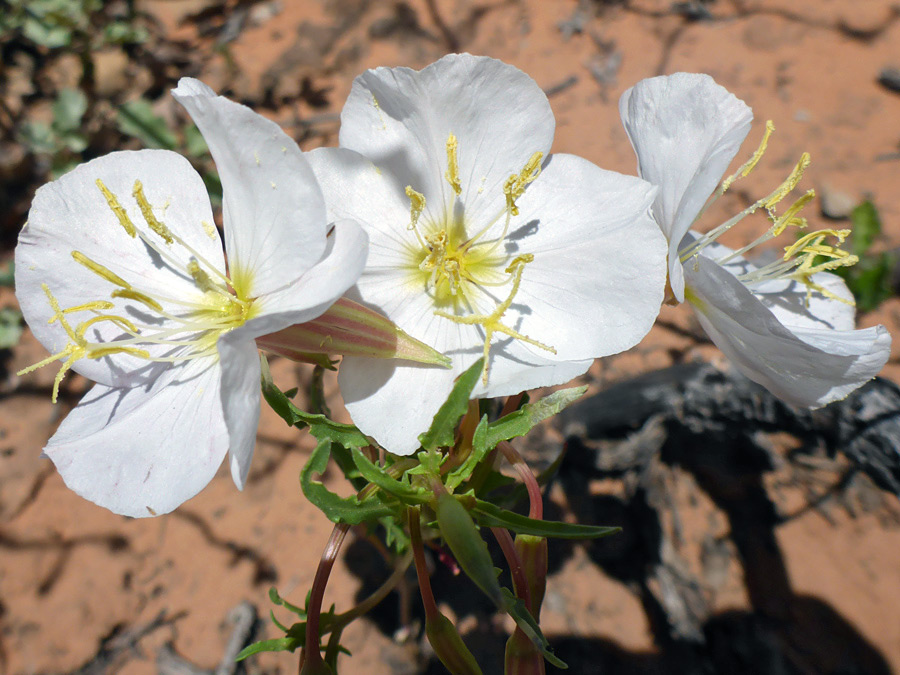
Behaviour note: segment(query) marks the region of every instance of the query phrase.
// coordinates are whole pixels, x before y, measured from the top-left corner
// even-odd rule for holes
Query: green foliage
[[[471,393],[481,376],[484,365],[484,359],[479,359],[469,368],[459,376],[447,400],[441,407],[435,416],[429,430],[419,436],[419,440],[425,450],[431,450],[441,447],[449,447],[453,445],[455,429],[460,419],[466,412]]]
[[[23,331],[23,320],[21,312],[16,309],[7,307],[0,309],[0,349],[7,349],[13,347],[18,341]]]
[[[49,125],[42,122],[28,122],[23,125],[20,134],[20,141],[34,153],[51,156],[51,174],[56,177],[68,171],[80,162],[81,154],[88,146],[87,137],[81,132],[82,122],[89,103],[83,92],[73,89],[62,89],[52,105],[53,120]]]
[[[134,44],[144,42],[149,36],[145,28],[135,26],[128,20],[103,18],[104,30],[97,32],[93,31],[95,15],[106,9],[102,0],[6,0],[0,15],[0,37],[8,38],[16,33],[36,45],[50,49],[62,49],[78,46],[82,48],[99,47],[105,44]]]
[[[474,508],[470,511],[478,524],[485,527],[503,527],[509,529],[518,534],[530,535],[550,538],[573,539],[595,539],[618,533],[622,529],[617,527],[606,527],[533,519],[501,508],[487,501],[476,499]]]
[[[868,200],[855,207],[851,215],[853,226],[851,242],[851,252],[859,257],[859,262],[855,266],[839,268],[836,273],[842,277],[855,297],[858,309],[863,312],[871,311],[895,293],[892,284],[893,272],[898,262],[896,256],[892,252],[870,253],[870,249],[881,233],[881,222],[879,214],[874,204]]]

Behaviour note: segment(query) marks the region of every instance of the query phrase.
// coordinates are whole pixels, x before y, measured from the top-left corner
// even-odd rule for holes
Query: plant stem
[[[320,622],[321,610],[326,585],[345,536],[350,526],[344,523],[340,523],[335,526],[323,552],[314,580],[307,609],[307,614],[305,644],[301,658],[301,662],[309,666],[322,663],[319,644],[320,640]]]

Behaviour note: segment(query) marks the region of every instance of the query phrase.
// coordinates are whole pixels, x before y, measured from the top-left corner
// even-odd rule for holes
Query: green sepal
[[[587,391],[587,385],[559,390],[533,403],[526,404],[517,410],[490,424],[487,431],[486,443],[489,449],[493,449],[499,442],[526,435],[532,428],[544,420],[556,414],[582,396]]]
[[[351,452],[354,464],[366,480],[407,504],[421,504],[430,501],[431,495],[427,490],[415,488],[390,476],[386,471],[369,460],[359,448],[352,448]]]
[[[615,534],[621,531],[621,527],[604,527],[554,521],[537,520],[501,508],[491,503],[475,498],[475,505],[471,512],[479,525],[486,527],[504,527],[517,533],[542,537],[569,539],[595,539]],[[469,501],[474,498],[470,495],[464,495],[459,498]]]
[[[301,488],[305,496],[334,523],[347,523],[354,525],[391,515],[394,510],[382,502],[377,491],[361,503],[355,495],[345,498],[341,497],[327,489],[320,481],[314,480],[314,476],[323,474],[326,469],[331,451],[332,443],[329,439],[322,439],[318,444],[301,472],[300,478]]]
[[[480,378],[484,365],[484,361],[482,357],[459,376],[448,398],[442,405],[433,419],[431,427],[424,433],[419,436],[419,440],[424,450],[431,450],[441,447],[449,447],[453,445],[456,426],[467,410],[471,393]]]

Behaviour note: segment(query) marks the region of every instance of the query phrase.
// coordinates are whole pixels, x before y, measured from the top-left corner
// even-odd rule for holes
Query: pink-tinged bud
[[[519,629],[517,628],[506,643],[504,675],[545,675],[545,660],[539,648]]]
[[[340,298],[323,314],[313,321],[294,325],[277,332],[257,338],[257,347],[293,360],[318,363],[319,359],[314,355],[338,354],[345,355],[408,360],[450,368],[450,359],[429,346],[408,335],[389,320],[371,309],[345,298]]]
[[[426,635],[432,647],[444,666],[454,675],[482,675],[482,671],[474,657],[461,638],[453,623],[446,617],[438,612],[429,617],[426,621]]]
[[[530,535],[519,534],[515,538],[515,548],[520,558],[525,579],[528,586],[531,603],[530,610],[535,620],[539,621],[541,605],[546,591],[546,580],[548,569],[548,543],[546,538]]]

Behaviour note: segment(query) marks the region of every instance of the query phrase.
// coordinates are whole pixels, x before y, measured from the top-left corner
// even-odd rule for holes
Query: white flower
[[[253,452],[260,402],[260,364],[254,338],[318,316],[356,280],[365,262],[366,236],[354,222],[340,222],[329,234],[323,197],[307,161],[295,143],[274,124],[245,107],[218,96],[198,80],[182,79],[173,94],[188,110],[210,146],[224,189],[225,258],[202,179],[182,156],[165,150],[114,153],[89,162],[38,190],[15,253],[17,297],[33,333],[54,355],[34,367],[54,362],[62,363],[53,392],[69,368],[97,382],[61,425],[44,449],[71,490],[117,513],[138,517],[168,512],[200,491],[212,479],[226,452],[230,452],[232,477],[242,489]]]
[[[628,349],[646,334],[659,311],[665,276],[665,243],[648,212],[655,190],[643,181],[602,170],[584,159],[562,154],[548,157],[555,126],[550,104],[536,83],[518,69],[493,59],[464,54],[447,56],[419,72],[404,68],[371,69],[356,79],[342,114],[340,148],[314,150],[309,157],[326,197],[330,218],[351,217],[364,225],[370,239],[370,257],[356,288],[357,299],[385,314],[405,331],[451,357],[453,369],[345,357],[340,369],[340,389],[356,425],[393,453],[410,454],[418,447],[417,435],[426,430],[458,374],[485,353],[489,358],[475,397],[493,397],[564,382],[584,372],[594,358]]]
[[[646,79],[624,93],[620,101],[620,114],[638,158],[638,174],[660,188],[652,211],[669,242],[669,284],[675,301],[689,300],[709,337],[747,377],[761,384],[784,401],[797,406],[815,408],[845,397],[879,372],[889,356],[891,338],[883,326],[855,331],[853,298],[841,279],[827,270],[854,263],[857,259],[839,248],[850,231],[830,229],[804,234],[784,248],[785,254],[772,263],[758,267],[743,258],[745,251],[792,228],[804,229],[808,223],[797,213],[815,195],[811,189],[779,214],[775,207],[795,188],[810,160],[806,153],[782,185],[734,217],[703,236],[688,230],[703,212],[711,195],[714,200],[739,178],[747,175],[761,158],[774,127],[768,122],[761,146],[739,170],[716,187],[750,129],[752,110],[706,75],[679,73],[669,76]],[[714,240],[756,210],[764,211],[771,222],[763,235],[739,251],[732,251]]]

